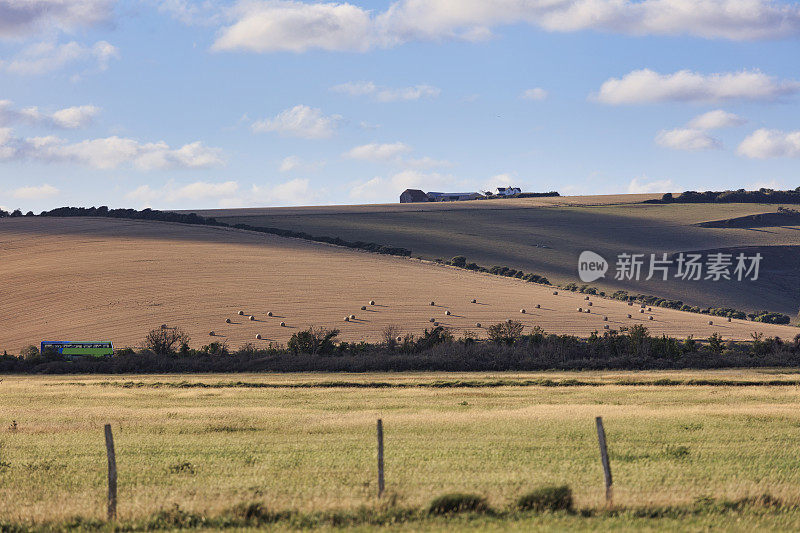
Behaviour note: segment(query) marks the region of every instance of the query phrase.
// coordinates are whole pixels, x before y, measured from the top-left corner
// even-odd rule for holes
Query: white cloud
[[[507,173],[501,173],[503,174],[498,174],[491,177],[486,181],[482,189],[483,190],[491,190],[498,187],[504,187],[515,186],[516,181],[517,180]]]
[[[98,107],[90,105],[76,106],[65,108],[50,114],[40,111],[38,107],[29,107],[21,109],[14,108],[12,102],[7,100],[0,100],[0,126],[5,126],[17,123],[23,123],[68,129],[76,129],[89,125],[100,111]]]
[[[535,101],[540,101],[545,100],[548,96],[548,92],[541,88],[533,88],[524,91],[521,96],[523,99]]]
[[[781,81],[758,71],[745,71],[724,73],[702,74],[686,70],[670,74],[661,74],[648,69],[644,69],[631,72],[620,79],[612,78],[602,84],[597,99],[601,102],[614,105],[677,101],[682,102],[709,102],[739,100],[753,100],[772,101],[800,91],[800,83],[793,81]]]
[[[0,0],[0,38],[12,38],[28,36],[35,33],[46,32],[52,28],[64,31],[70,31],[80,28],[92,27],[110,20],[113,12],[114,0]]]
[[[644,176],[641,178],[633,178],[629,184],[627,192],[631,194],[658,193],[665,192],[669,192],[675,189],[674,183],[670,180],[655,180],[647,182],[641,181],[648,178]]]
[[[279,171],[283,173],[298,171],[315,171],[321,168],[325,165],[325,161],[307,161],[295,155],[291,155],[284,158],[279,166]]]
[[[18,188],[11,191],[11,196],[16,199],[37,200],[51,197],[59,194],[60,190],[48,184],[44,184],[39,186],[27,186]]]
[[[454,166],[450,161],[432,158],[427,156],[419,158],[406,158],[401,160],[400,163],[405,166],[416,169],[427,169]]]
[[[738,147],[738,153],[743,156],[761,159],[783,157],[800,157],[800,131],[785,132],[778,130],[762,129],[757,130],[746,137]]]
[[[299,105],[283,111],[271,119],[266,119],[254,122],[251,129],[255,132],[276,132],[285,136],[298,137],[308,139],[319,139],[332,137],[342,117],[338,115],[325,116],[320,109],[314,108],[304,105]]]
[[[401,142],[394,142],[396,143],[384,144],[373,143],[354,147],[343,155],[348,158],[361,160],[386,161],[394,159],[403,154],[412,151],[409,146]]]
[[[258,202],[285,205],[311,204],[318,194],[311,189],[309,179],[294,179],[277,185],[263,186],[253,185],[251,189],[251,197],[247,203]]]
[[[81,164],[100,169],[111,169],[128,164],[144,170],[179,168],[205,168],[222,164],[220,149],[207,147],[200,142],[189,143],[178,148],[172,148],[164,142],[142,143],[133,139],[114,136],[105,138],[90,139],[71,144],[65,140],[55,136],[20,138],[14,136],[9,128],[0,128],[0,159],[34,160],[44,162],[71,163]]]
[[[747,186],[747,190],[758,190],[762,188],[777,190],[785,190],[789,188],[785,183],[773,179],[768,181],[761,181],[752,183]]]
[[[26,48],[13,59],[5,61],[0,61],[0,68],[10,73],[24,75],[38,75],[50,73],[63,68],[71,64],[92,62],[101,70],[106,70],[111,59],[119,59],[119,52],[117,48],[105,41],[100,41],[91,46],[86,46],[72,41],[64,44],[58,44],[51,42],[44,42],[35,44]]]
[[[194,201],[215,198],[229,198],[238,192],[239,185],[236,181],[214,182],[199,181],[180,186],[171,181],[161,187],[153,188],[148,185],[143,185],[127,193],[125,197],[130,200],[137,201],[143,205],[150,205],[155,201],[170,203],[188,200]]]
[[[217,50],[243,50],[257,52],[293,51],[302,52],[311,49],[363,52],[375,48],[388,48],[412,41],[437,41],[445,39],[476,41],[491,38],[493,27],[523,23],[557,33],[590,30],[629,35],[686,35],[712,39],[746,40],[791,38],[800,35],[800,6],[772,0],[418,0],[396,0],[384,11],[375,12],[349,3],[308,3],[295,0],[240,0],[228,13],[232,23],[221,29],[213,46]]]
[[[404,190],[408,188],[422,189],[427,191],[448,190],[466,186],[465,182],[461,181],[450,175],[435,173],[426,173],[415,170],[404,170],[387,178],[376,177],[366,181],[353,183],[349,192],[350,197],[358,200],[377,201],[392,201]]]
[[[717,149],[722,148],[722,143],[717,139],[711,136],[703,130],[691,128],[677,128],[679,129],[665,130],[660,132],[656,138],[656,142],[661,146],[677,150],[698,151]]]
[[[361,81],[359,82],[349,82],[331,87],[331,91],[347,94],[351,96],[370,96],[380,102],[414,101],[423,98],[437,98],[441,92],[439,88],[424,84],[414,86],[399,88],[392,88],[379,86],[370,81]]]
[[[735,114],[720,109],[707,112],[694,118],[688,123],[688,127],[696,129],[707,130],[727,128],[739,126],[745,124],[747,121]]]

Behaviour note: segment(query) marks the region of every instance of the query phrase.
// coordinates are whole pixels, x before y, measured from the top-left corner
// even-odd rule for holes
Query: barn
[[[427,194],[421,190],[415,189],[406,189],[400,196],[400,203],[428,202],[429,198]]]

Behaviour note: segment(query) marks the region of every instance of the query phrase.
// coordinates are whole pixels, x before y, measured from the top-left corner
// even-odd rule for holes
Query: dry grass
[[[351,509],[375,503],[375,420],[382,417],[385,429],[387,490],[403,505],[424,507],[434,495],[455,491],[481,494],[495,507],[505,507],[536,486],[566,483],[573,488],[577,508],[602,508],[602,476],[594,430],[594,416],[604,416],[614,476],[616,504],[627,507],[687,505],[700,496],[732,499],[769,493],[790,504],[800,504],[800,472],[796,467],[796,436],[800,421],[800,392],[797,387],[655,386],[602,385],[573,387],[425,388],[192,389],[108,386],[102,382],[124,381],[114,377],[3,377],[3,408],[0,418],[0,461],[9,464],[0,471],[0,521],[58,520],[71,516],[102,517],[105,463],[102,427],[107,421],[114,427],[120,474],[120,512],[123,519],[140,518],[177,503],[184,509],[215,513],[241,502],[260,501],[271,509]],[[708,373],[688,372],[545,374],[551,378],[572,376],[604,383],[619,379],[738,377],[745,380],[796,378],[795,374],[779,372],[728,371]],[[429,382],[441,379],[486,379],[498,376],[467,374],[336,376],[347,380]],[[285,383],[327,380],[329,376],[308,374],[296,376],[195,376],[190,381],[214,382],[235,380]],[[133,379],[146,383],[184,380],[183,376],[138,376]],[[502,377],[535,378],[542,374],[515,374]]]
[[[0,332],[0,348],[16,354],[23,346],[45,340],[111,340],[118,346],[139,345],[147,331],[162,324],[180,326],[190,335],[192,347],[223,339],[233,348],[252,342],[258,332],[263,336],[262,345],[275,341],[285,343],[294,332],[312,326],[342,329],[342,340],[380,340],[386,326],[401,324],[405,332],[419,334],[429,325],[431,299],[440,307],[435,312],[442,325],[452,328],[457,335],[479,322],[487,326],[514,317],[529,327],[539,325],[549,332],[588,336],[592,331],[603,329],[605,315],[611,327],[644,323],[653,333],[704,338],[717,331],[726,339],[748,339],[756,329],[767,336],[794,337],[798,329],[739,321],[710,326],[706,316],[653,308],[654,322],[643,315],[627,320],[628,307],[622,302],[594,299],[593,314],[578,314],[573,310],[583,302],[583,296],[523,282],[404,258],[381,256],[326,245],[229,229],[127,220],[71,218],[22,218],[0,221],[0,239],[3,249],[0,276],[4,283],[2,315],[14,317]],[[373,298],[379,302],[347,324],[340,319]],[[258,317],[255,322],[236,315],[241,308]],[[518,310],[525,307],[528,311],[523,317]],[[237,317],[225,325],[225,317]]]

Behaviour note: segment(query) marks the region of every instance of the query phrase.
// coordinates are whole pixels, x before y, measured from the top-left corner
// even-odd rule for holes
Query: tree
[[[496,324],[488,327],[489,339],[498,344],[502,344],[513,345],[522,335],[524,326],[521,322],[512,320],[505,322]]]
[[[292,335],[287,345],[290,350],[296,355],[300,353],[315,355],[325,355],[333,353],[335,349],[335,338],[339,336],[340,331],[336,329],[329,330],[325,328],[317,328],[311,327],[307,330],[298,332]]]
[[[189,337],[180,327],[173,327],[161,326],[150,331],[147,335],[144,342],[144,347],[159,355],[169,355],[174,353],[176,347],[184,344],[188,345]]]

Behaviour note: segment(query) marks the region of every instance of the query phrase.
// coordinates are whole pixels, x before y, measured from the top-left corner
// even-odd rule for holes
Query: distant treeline
[[[119,350],[112,358],[81,358],[70,361],[53,352],[42,354],[33,346],[27,347],[19,356],[0,354],[0,373],[110,373],[290,372],[483,371],[598,370],[625,370],[748,367],[800,367],[800,335],[789,341],[754,334],[751,342],[724,341],[718,333],[701,342],[689,337],[682,340],[665,336],[653,336],[642,324],[594,334],[584,340],[575,336],[548,334],[537,327],[524,335],[522,323],[511,321],[487,327],[490,340],[478,340],[468,331],[458,340],[445,328],[438,326],[418,336],[409,334],[398,338],[395,330],[387,330],[385,342],[378,343],[337,342],[338,331],[312,328],[295,334],[286,346],[275,344],[260,348],[250,344],[236,351],[229,350],[224,343],[214,342],[197,350],[189,347],[187,337],[174,350],[155,347]]]
[[[246,224],[228,224],[211,217],[205,217],[192,213],[188,214],[148,209],[139,211],[134,209],[110,209],[105,206],[88,208],[78,207],[64,207],[42,212],[40,216],[59,217],[103,217],[148,220],[232,228],[325,243],[351,248],[360,249],[381,254],[404,256],[411,256],[411,250],[399,247],[391,247],[371,242],[357,241],[347,241],[338,237],[316,236],[303,232],[270,227],[253,226]]]
[[[488,194],[477,199],[482,200],[500,199],[509,198],[526,198],[549,197],[559,197],[560,193],[556,191],[552,191],[548,192],[525,192],[512,195],[500,195]]]
[[[756,191],[748,191],[744,189],[720,191],[707,191],[703,192],[691,191],[684,192],[676,197],[671,193],[664,194],[660,200],[648,200],[644,203],[661,203],[665,204],[672,203],[771,203],[800,204],[800,186],[793,190],[777,190],[762,188]]]

